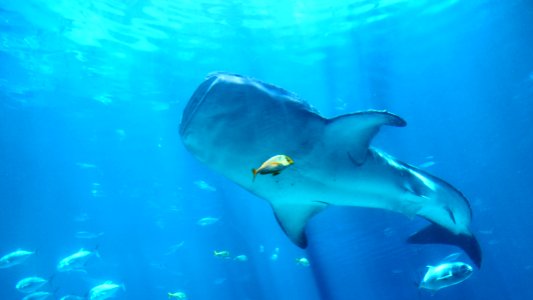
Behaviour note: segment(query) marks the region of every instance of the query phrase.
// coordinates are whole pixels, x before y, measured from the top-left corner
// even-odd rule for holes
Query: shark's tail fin
[[[408,243],[419,244],[445,244],[454,245],[462,249],[470,258],[479,269],[481,267],[482,257],[482,253],[480,245],[474,235],[469,235],[461,234],[457,235],[436,224],[432,224],[410,236],[407,241]]]

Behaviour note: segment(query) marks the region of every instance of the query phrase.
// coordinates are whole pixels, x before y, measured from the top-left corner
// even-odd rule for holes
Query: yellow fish
[[[257,174],[271,174],[274,176],[279,174],[283,170],[294,163],[294,162],[289,156],[285,155],[275,155],[264,162],[260,167],[256,169],[252,169],[253,174],[253,178],[254,182]]]

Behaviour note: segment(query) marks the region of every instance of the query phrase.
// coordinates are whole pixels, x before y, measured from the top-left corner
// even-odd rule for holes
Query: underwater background
[[[24,263],[0,270],[0,299],[21,299],[25,296],[14,288],[19,279],[33,275],[52,279],[44,288],[56,299],[68,294],[86,297],[91,288],[108,280],[123,285],[115,299],[168,299],[168,293],[182,292],[190,299],[533,299],[533,2],[525,0],[424,1],[420,0],[331,1],[105,0],[0,0],[0,257],[19,248],[37,252]],[[443,245],[409,245],[405,238],[428,223],[424,220],[373,209],[332,207],[312,219],[306,228],[310,246],[305,251],[293,245],[280,229],[267,202],[252,195],[201,164],[183,148],[178,132],[182,111],[196,87],[212,71],[225,71],[250,76],[294,92],[329,117],[365,109],[386,109],[407,120],[406,128],[384,128],[372,144],[453,184],[469,198],[473,211],[472,228],[483,248],[483,264],[467,281],[432,293],[416,288],[428,265],[434,265],[460,249]],[[79,271],[57,272],[57,262],[83,248],[97,253]],[[461,253],[459,260],[469,262],[467,255]]]

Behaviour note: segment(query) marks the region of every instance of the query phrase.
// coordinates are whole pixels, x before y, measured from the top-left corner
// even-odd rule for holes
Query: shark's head
[[[243,108],[249,108],[253,106],[254,110],[246,109],[248,118],[258,120],[267,117],[271,111],[276,113],[279,117],[279,109],[283,109],[287,106],[296,107],[302,110],[316,112],[318,111],[306,102],[301,100],[294,94],[282,88],[247,77],[230,73],[216,72],[208,75],[195,91],[184,110],[180,126],[180,135],[186,133],[192,122],[200,111],[204,122],[204,114],[209,111],[213,112],[212,117],[217,117],[216,113],[224,112],[224,118],[229,113],[234,112],[238,112],[235,117],[241,119],[242,117]],[[262,117],[254,118],[253,113],[259,113]]]
[[[298,99],[295,95],[281,88],[246,77],[227,73],[213,73],[208,76],[195,91],[184,110],[179,130],[184,146],[199,160],[209,165],[214,169],[221,172],[229,172],[226,176],[233,180],[239,179],[249,181],[249,169],[276,153],[293,153],[305,148],[293,141],[301,134],[301,129],[309,122],[309,118],[304,118],[306,113],[314,110],[310,105]],[[305,115],[301,117],[290,113],[296,111]],[[260,143],[251,143],[248,141],[259,139]],[[227,166],[228,157],[232,162],[231,167]],[[287,135],[279,135],[281,130]],[[320,117],[316,116],[317,120],[321,121]],[[238,155],[246,152],[248,155]]]

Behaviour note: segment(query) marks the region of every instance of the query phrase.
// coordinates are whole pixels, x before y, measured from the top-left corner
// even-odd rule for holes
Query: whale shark
[[[265,200],[271,205],[278,223],[291,241],[303,249],[308,245],[305,230],[308,220],[331,205],[374,208],[397,212],[412,218],[419,216],[429,221],[428,226],[408,237],[407,242],[417,244],[436,243],[454,245],[462,249],[477,266],[481,267],[482,255],[480,245],[470,229],[472,210],[465,196],[449,183],[411,165],[402,162],[382,151],[370,146],[372,140],[383,125],[399,127],[406,126],[406,122],[400,117],[387,111],[373,110],[350,113],[331,118],[323,117],[317,110],[294,94],[282,88],[248,77],[227,73],[212,73],[197,88],[184,109],[179,130],[181,139],[186,149],[198,160],[250,192]],[[275,176],[263,175],[253,179],[252,169],[274,155],[288,155],[295,163]]]

